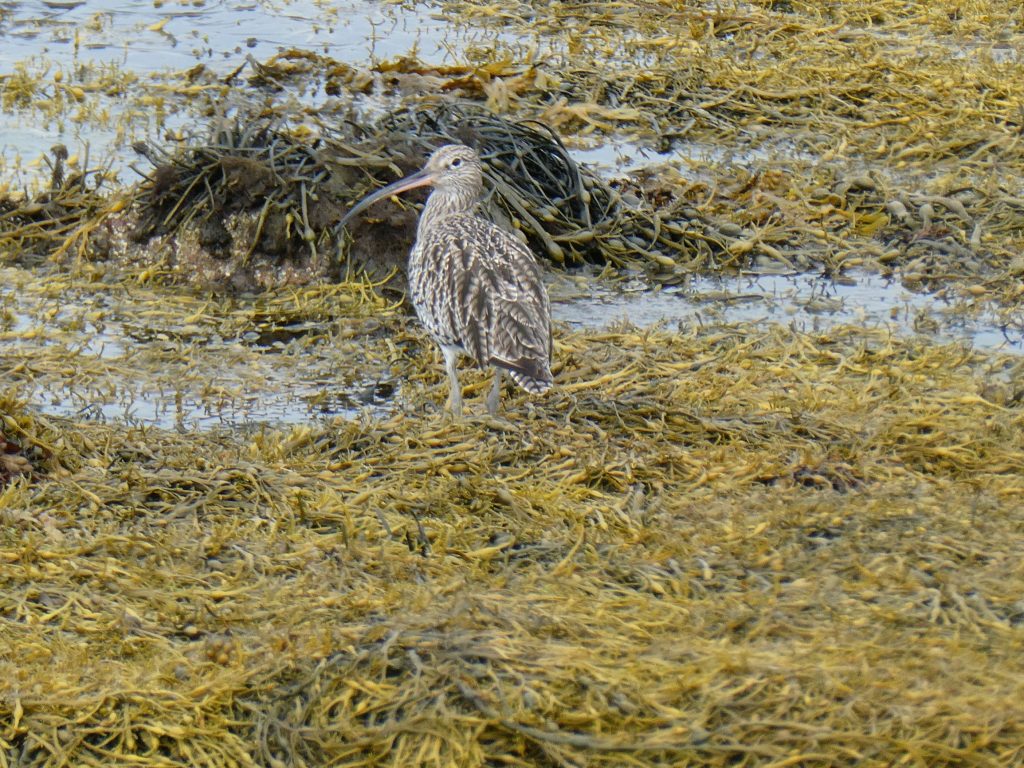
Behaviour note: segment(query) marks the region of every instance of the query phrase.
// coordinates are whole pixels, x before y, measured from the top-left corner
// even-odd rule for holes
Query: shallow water
[[[138,290],[105,285],[52,289],[32,271],[11,267],[0,270],[0,366],[7,371],[15,392],[45,413],[184,430],[303,422],[337,416],[381,415],[397,407],[402,384],[402,358],[422,353],[417,344],[390,355],[373,318],[339,318],[279,325],[230,323],[192,298],[189,304],[169,288],[147,289],[144,302]],[[939,302],[933,295],[910,293],[895,282],[864,273],[855,284],[843,285],[811,276],[696,277],[687,284],[658,292],[640,289],[612,291],[585,277],[555,276],[551,282],[554,317],[567,328],[592,329],[624,322],[643,327],[657,324],[712,327],[732,323],[781,324],[801,332],[825,331],[837,325],[854,325],[907,337],[923,329],[933,340],[966,342],[977,348],[1024,354],[1024,335],[999,331],[991,316],[962,321],[963,310]],[[168,313],[146,313],[153,302],[181,306]],[[235,311],[257,308],[259,299],[236,301]],[[139,376],[139,369],[156,373]]]
[[[64,85],[82,85],[93,117],[84,122],[69,117],[70,111],[47,119],[34,109],[12,109],[0,114],[0,168],[38,168],[38,158],[57,142],[67,144],[72,154],[80,153],[88,142],[92,157],[100,163],[112,158],[118,170],[133,160],[130,144],[137,138],[157,138],[162,131],[188,120],[153,108],[140,110],[118,90],[107,94],[105,85],[127,75],[134,89],[143,89],[170,73],[185,71],[199,64],[226,75],[244,64],[249,54],[260,62],[283,50],[297,48],[321,53],[340,61],[354,63],[391,58],[414,50],[423,58],[441,63],[452,45],[466,46],[492,35],[447,26],[430,8],[421,6],[410,10],[371,0],[350,0],[330,3],[319,0],[235,0],[139,3],[122,1],[99,4],[83,2],[0,2],[0,73],[9,73],[20,67],[41,80],[41,88],[32,101],[53,97],[53,75],[61,71]],[[94,115],[107,112],[101,120]]]
[[[0,7],[4,10],[0,67],[11,68],[15,63],[39,56],[70,73],[81,67],[99,68],[109,64],[138,74],[186,69],[200,62],[225,73],[235,68],[247,53],[261,60],[290,47],[309,49],[345,61],[383,59],[408,52],[415,47],[431,56],[441,50],[446,25],[427,8],[403,9],[371,0],[345,0],[329,3],[316,0],[214,0],[183,3],[161,1],[143,3],[109,0],[101,4],[84,2],[66,3],[5,2]]]
[[[389,406],[396,388],[388,361],[361,355],[360,344],[368,346],[378,324],[367,318],[341,318],[337,321],[241,325],[212,309],[207,312],[201,299],[176,296],[171,289],[142,290],[118,285],[104,285],[52,288],[31,271],[11,267],[0,269],[0,366],[16,394],[48,414],[184,429],[305,421],[320,416],[354,417],[367,410],[372,415]],[[242,307],[258,311],[260,300],[251,300]],[[153,310],[162,303],[169,311]]]
[[[908,291],[899,280],[865,272],[853,272],[838,281],[812,274],[783,275],[769,274],[738,276],[693,276],[683,285],[652,292],[640,283],[631,290],[610,290],[602,288],[581,288],[579,282],[567,281],[556,287],[554,316],[577,328],[597,328],[618,320],[642,327],[660,323],[668,324],[771,323],[786,325],[799,332],[817,332],[841,325],[887,330],[900,337],[921,333],[939,342],[966,342],[978,349],[1024,354],[1024,328],[1010,327],[989,307],[939,298],[933,293]]]
[[[685,140],[675,141],[667,152],[660,152],[640,143],[621,139],[604,143],[571,149],[570,153],[575,161],[586,165],[605,176],[634,171],[655,165],[691,166],[698,168],[702,165],[750,167],[760,163],[782,159],[808,161],[814,159],[809,155],[798,151],[791,141],[763,142],[758,147],[727,145],[715,145]]]

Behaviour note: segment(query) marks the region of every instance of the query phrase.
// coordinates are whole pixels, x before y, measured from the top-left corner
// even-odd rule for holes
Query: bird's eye
[[[462,165],[462,158],[457,157],[452,160],[449,167],[456,168]]]

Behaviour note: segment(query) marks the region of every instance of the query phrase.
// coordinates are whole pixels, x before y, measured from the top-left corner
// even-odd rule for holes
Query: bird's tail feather
[[[492,357],[489,362],[493,365],[506,371],[516,384],[524,390],[532,394],[540,394],[549,389],[553,383],[553,378],[550,368],[550,364],[547,360],[525,357],[514,360]]]
[[[547,365],[533,365],[528,368],[521,366],[514,367],[510,365],[498,363],[500,367],[506,370],[515,383],[522,389],[532,394],[540,394],[548,390],[553,385],[553,377]]]
[[[509,372],[510,376],[520,388],[531,394],[540,394],[546,391],[551,387],[553,382],[550,378],[546,380],[533,378],[525,375],[517,371],[511,370]]]

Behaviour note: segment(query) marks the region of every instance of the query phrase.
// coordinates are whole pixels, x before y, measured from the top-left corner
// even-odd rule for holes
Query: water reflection
[[[1024,317],[1021,312],[1009,320],[994,306],[961,299],[942,298],[932,293],[907,291],[898,279],[863,272],[846,275],[840,282],[812,274],[784,275],[692,276],[687,283],[653,293],[639,282],[630,290],[612,290],[593,283],[566,278],[557,281],[553,289],[554,316],[578,328],[600,327],[615,321],[625,321],[641,327],[664,322],[671,327],[680,323],[781,323],[801,332],[823,331],[840,324],[887,330],[900,337],[922,333],[939,342],[965,341],[980,349],[1024,354]]]

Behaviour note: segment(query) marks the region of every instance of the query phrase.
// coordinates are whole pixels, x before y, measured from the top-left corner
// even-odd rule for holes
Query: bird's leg
[[[499,368],[495,368],[495,373],[493,385],[486,399],[486,404],[488,412],[491,416],[496,416],[499,408],[501,396],[501,392],[503,381],[503,371]]]
[[[459,353],[456,348],[447,346],[442,346],[442,350],[445,361],[446,368],[450,379],[450,394],[447,402],[447,406],[454,416],[458,418],[462,416],[462,396],[457,374],[457,362]]]

